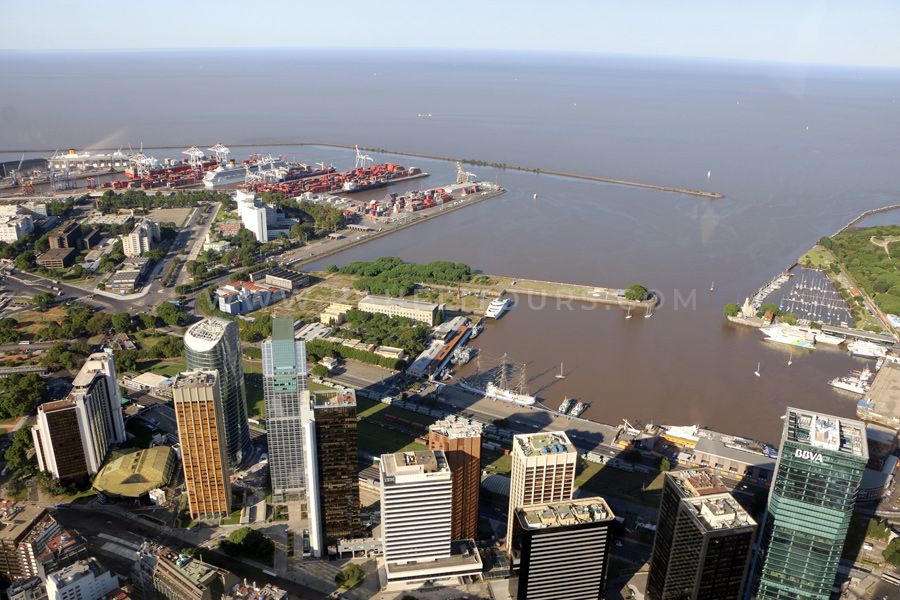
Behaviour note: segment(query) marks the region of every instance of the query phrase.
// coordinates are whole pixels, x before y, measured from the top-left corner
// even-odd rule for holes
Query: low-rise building
[[[34,231],[34,223],[32,217],[28,215],[17,215],[15,216],[0,216],[0,241],[9,242],[14,242]]]
[[[358,309],[366,312],[384,314],[388,316],[397,316],[409,318],[426,324],[430,326],[436,324],[438,313],[441,306],[425,302],[369,295],[362,299],[358,305]]]
[[[138,557],[132,570],[132,580],[134,587],[134,595],[137,600],[155,600],[160,597],[169,600],[220,600],[227,590],[232,590],[241,583],[236,576],[229,572],[187,555],[181,554],[164,547],[155,547],[146,543],[138,553]]]
[[[265,274],[265,284],[270,286],[289,291],[293,291],[309,286],[309,275],[293,269],[281,268],[274,268],[268,270]]]
[[[79,224],[74,221],[70,221],[52,233],[49,238],[49,249],[76,248],[81,235],[81,229]]]
[[[47,594],[46,587],[41,577],[35,576],[18,578],[13,581],[11,587],[7,588],[6,592],[8,600],[43,600],[47,598]]]
[[[49,269],[63,269],[67,268],[73,264],[78,253],[77,249],[73,247],[65,248],[52,248],[37,257],[35,263]]]
[[[86,250],[90,250],[100,243],[102,236],[98,228],[93,228],[83,234],[79,242],[79,248]]]
[[[353,305],[338,303],[334,303],[329,306],[319,315],[320,323],[327,325],[339,325],[343,323],[346,313],[353,309]]]
[[[128,214],[96,214],[86,220],[84,224],[91,225],[97,225],[101,226],[106,225],[126,225],[132,221],[133,217]]]
[[[118,577],[112,573],[94,558],[90,558],[75,563],[58,571],[47,575],[46,582],[48,600],[78,600],[97,599],[119,587]]]
[[[404,350],[401,348],[386,346],[379,346],[374,351],[374,353],[380,356],[397,360],[405,360],[407,356]]]
[[[219,288],[214,292],[218,297],[218,309],[229,315],[245,314],[268,306],[275,301],[283,299],[283,291],[277,288],[255,284],[250,282],[238,281]]]
[[[171,480],[175,472],[176,458],[174,450],[167,446],[156,446],[147,449],[126,451],[112,454],[107,462],[99,472],[93,482],[93,489],[110,497],[139,498],[144,496],[154,489],[165,487]]]
[[[258,587],[254,585],[249,585],[245,583],[234,586],[231,591],[226,593],[222,596],[222,600],[288,600],[287,591],[272,584],[268,583],[263,587]]]
[[[239,233],[240,231],[244,227],[242,222],[238,220],[230,220],[217,223],[216,226],[218,230],[223,236],[230,237]]]

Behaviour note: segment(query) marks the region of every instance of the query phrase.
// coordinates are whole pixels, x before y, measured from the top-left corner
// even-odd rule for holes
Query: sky
[[[459,0],[452,2],[414,0],[266,0],[260,3],[243,0],[157,0],[149,2],[42,0],[40,15],[30,3],[0,0],[0,50],[225,48],[260,47],[441,48],[528,51],[552,51],[715,58],[827,64],[900,67],[900,3],[896,0],[833,1],[827,0],[754,0],[750,2],[691,0],[517,0]]]

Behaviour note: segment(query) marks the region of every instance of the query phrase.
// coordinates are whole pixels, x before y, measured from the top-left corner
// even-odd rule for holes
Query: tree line
[[[358,280],[354,282],[354,288],[378,295],[388,295],[396,297],[404,297],[412,293],[417,283],[432,283],[446,285],[469,282],[473,274],[471,267],[462,263],[454,263],[446,261],[432,261],[425,265],[403,262],[399,257],[381,257],[374,261],[356,261],[338,269],[335,264],[328,267],[328,271],[359,276]]]

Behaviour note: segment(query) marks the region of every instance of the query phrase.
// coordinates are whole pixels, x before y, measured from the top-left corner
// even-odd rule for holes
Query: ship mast
[[[526,384],[526,368],[525,364],[523,364],[520,371],[519,382],[518,381],[517,392],[521,395],[527,395]]]
[[[500,369],[500,378],[499,387],[502,391],[507,389],[507,375],[506,370],[508,359],[508,355],[504,354],[501,360]]]

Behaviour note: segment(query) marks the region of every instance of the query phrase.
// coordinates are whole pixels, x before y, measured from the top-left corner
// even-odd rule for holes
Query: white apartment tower
[[[153,242],[158,242],[161,237],[160,229],[158,224],[148,218],[145,218],[140,220],[130,234],[122,236],[123,247],[123,251],[126,256],[140,256],[142,253],[150,250]]]
[[[573,497],[575,475],[578,453],[564,432],[550,432],[546,433],[516,435],[513,439],[511,486],[508,517],[507,538],[507,549],[512,541],[516,522],[516,510],[521,507],[567,501]]]

